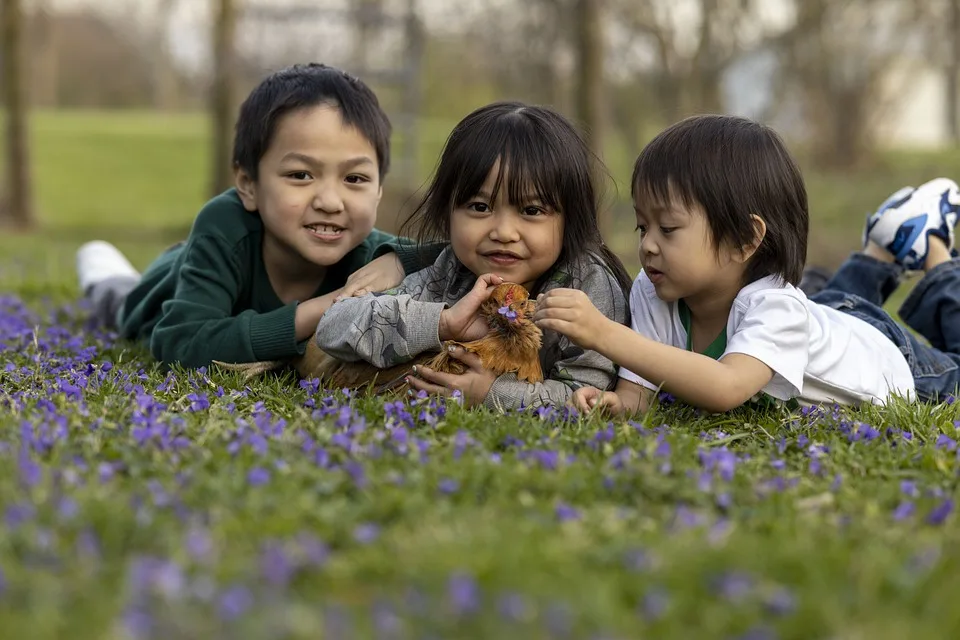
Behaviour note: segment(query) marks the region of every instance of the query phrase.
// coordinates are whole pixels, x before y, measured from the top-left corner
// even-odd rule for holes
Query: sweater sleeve
[[[345,361],[364,360],[382,369],[410,360],[425,351],[440,349],[439,328],[440,314],[447,305],[443,299],[444,286],[453,267],[449,260],[440,259],[432,266],[407,276],[398,287],[389,291],[344,299],[334,303],[323,315],[317,327],[315,338],[319,347],[329,355]]]
[[[295,356],[302,352],[302,347],[296,343],[295,326],[296,301],[264,314],[248,309],[234,315],[233,310],[240,294],[240,270],[235,249],[215,236],[199,235],[192,238],[185,248],[174,295],[162,305],[161,316],[152,334],[150,345],[153,356],[165,364],[178,363],[189,368],[209,365],[213,360],[235,363],[275,360]]]
[[[410,240],[402,238],[390,237],[392,238],[378,245],[375,249],[371,259],[375,259],[392,251],[396,253],[404,270],[404,275],[409,275],[432,266],[437,260],[449,243],[439,242],[420,244]]]
[[[539,383],[530,383],[519,381],[514,373],[504,374],[496,379],[484,401],[484,406],[501,411],[520,408],[534,408],[546,405],[564,405],[576,389],[585,386],[592,386],[603,390],[610,389],[616,381],[617,369],[614,363],[597,352],[581,348],[560,334],[558,344],[559,355],[549,371],[545,371],[545,380]],[[606,268],[599,264],[591,264],[584,274],[580,288],[586,293],[598,310],[606,316],[622,324],[628,323],[628,310],[626,298],[618,283]]]

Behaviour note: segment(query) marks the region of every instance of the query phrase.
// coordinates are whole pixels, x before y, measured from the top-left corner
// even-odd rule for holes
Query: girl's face
[[[551,210],[532,193],[519,203],[508,203],[506,171],[495,201],[491,197],[499,172],[499,159],[491,169],[479,193],[465,203],[454,208],[451,215],[450,234],[453,251],[459,260],[477,276],[493,272],[508,282],[521,284],[529,291],[537,279],[553,267],[561,252],[564,222],[561,212]]]

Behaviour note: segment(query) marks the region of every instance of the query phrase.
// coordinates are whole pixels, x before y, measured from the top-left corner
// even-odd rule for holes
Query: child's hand
[[[489,328],[486,322],[478,313],[481,304],[486,301],[494,288],[503,282],[502,278],[494,274],[486,274],[478,278],[470,292],[450,308],[443,310],[440,317],[439,332],[440,341],[453,340],[464,342],[480,339],[488,333]]]
[[[606,324],[612,322],[599,311],[581,290],[557,288],[537,297],[537,309],[533,319],[540,328],[553,330],[569,338],[572,342],[585,349],[596,350],[597,342]]]
[[[405,274],[397,253],[391,252],[372,261],[349,276],[337,299],[364,295],[371,292],[378,292],[392,289],[402,282]]]
[[[461,391],[464,406],[471,407],[482,404],[496,379],[496,375],[491,371],[484,368],[478,355],[465,351],[462,347],[450,346],[450,355],[468,366],[468,371],[460,375],[437,372],[421,365],[414,366],[412,370],[413,375],[407,377],[407,382],[413,389],[426,391],[430,394],[448,396],[457,390]]]
[[[569,402],[573,406],[582,413],[590,413],[591,411],[598,410],[602,413],[607,412],[614,415],[621,415],[624,411],[624,405],[621,399],[616,392],[610,391],[602,391],[594,387],[581,387],[575,391]]]

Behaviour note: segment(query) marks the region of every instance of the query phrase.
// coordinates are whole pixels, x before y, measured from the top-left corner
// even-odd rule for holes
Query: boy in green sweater
[[[303,353],[322,315],[337,297],[393,288],[406,274],[431,265],[443,247],[424,251],[374,228],[384,178],[389,168],[390,123],[373,92],[359,79],[322,64],[295,65],[266,77],[240,107],[233,152],[235,186],[210,200],[199,212],[187,239],[162,253],[141,275],[115,247],[100,240],[85,244],[77,253],[77,267],[81,290],[92,303],[94,317],[126,338],[148,342],[152,355],[163,363],[195,368],[217,361],[246,362],[286,359]]]

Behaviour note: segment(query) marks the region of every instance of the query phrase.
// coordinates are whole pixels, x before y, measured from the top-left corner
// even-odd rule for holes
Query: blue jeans
[[[925,344],[894,320],[882,307],[899,284],[903,269],[896,264],[886,263],[860,253],[850,256],[827,283],[824,289],[810,296],[811,300],[862,319],[878,329],[892,341],[904,355],[914,377],[918,399],[929,401],[942,401],[951,396],[957,396],[960,385],[960,257],[939,265],[925,274],[899,309],[901,319],[930,343]]]

